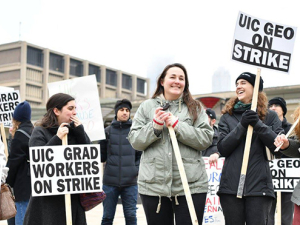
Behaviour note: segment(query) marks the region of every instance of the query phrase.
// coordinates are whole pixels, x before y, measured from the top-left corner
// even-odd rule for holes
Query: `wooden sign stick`
[[[237,198],[242,198],[244,188],[246,177],[247,170],[250,152],[251,143],[253,131],[253,127],[249,125],[247,131],[246,141],[245,146],[244,152],[242,165],[240,178],[237,193]],[[255,81],[254,89],[251,106],[251,110],[256,111],[257,105],[258,94],[260,81],[260,76],[261,70],[259,67],[257,70],[257,73]]]
[[[288,132],[285,136],[287,137],[285,138],[288,138],[298,123],[300,119],[300,115],[298,118],[294,123]],[[281,147],[283,144],[283,143],[275,149],[274,152],[278,152]]]
[[[178,167],[182,183],[188,206],[192,222],[193,225],[198,225],[198,221],[192,198],[191,193],[189,188],[187,179],[183,164],[178,144],[173,127],[170,126],[168,127],[172,143],[174,152]],[[201,223],[203,222],[201,221],[200,221]]]
[[[71,203],[71,195],[69,194],[65,194],[65,203],[66,219],[66,225],[72,225],[72,220]],[[67,134],[63,137],[62,141],[62,145],[68,145],[68,143]]]
[[[280,191],[278,192],[277,193],[277,206],[276,208],[277,212],[276,221],[276,225],[281,225],[281,191]]]
[[[3,141],[4,147],[4,151],[6,156],[6,160],[8,160],[8,151],[7,144],[6,135],[4,127],[4,125],[5,124],[1,123],[1,134]]]

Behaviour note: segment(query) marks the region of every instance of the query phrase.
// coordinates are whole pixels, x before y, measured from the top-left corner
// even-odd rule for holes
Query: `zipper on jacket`
[[[122,135],[122,122],[120,122],[119,137],[119,158],[118,156],[119,160],[119,187],[121,187],[121,170],[122,172],[121,167],[121,153],[122,155],[121,149],[121,145],[122,141],[121,143],[122,138],[121,133]]]

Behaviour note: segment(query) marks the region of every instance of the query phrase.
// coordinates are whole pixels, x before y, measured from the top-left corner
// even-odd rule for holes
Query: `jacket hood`
[[[181,106],[183,102],[183,97],[182,99],[183,93],[178,99],[170,101],[166,100],[163,94],[161,94],[155,98],[158,103],[162,106],[166,103],[169,103],[171,105],[177,105],[179,108],[179,112],[181,112],[181,107],[183,106]]]

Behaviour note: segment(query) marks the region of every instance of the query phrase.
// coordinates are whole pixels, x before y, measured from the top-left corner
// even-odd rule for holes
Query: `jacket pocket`
[[[188,182],[188,183],[192,183],[198,181],[202,176],[204,171],[203,170],[204,166],[202,166],[202,162],[200,159],[188,158],[182,158],[182,159],[184,166]]]
[[[143,159],[141,162],[139,170],[139,181],[143,181],[147,183],[154,183],[155,181],[156,166],[155,165],[155,158],[145,158],[147,159]]]

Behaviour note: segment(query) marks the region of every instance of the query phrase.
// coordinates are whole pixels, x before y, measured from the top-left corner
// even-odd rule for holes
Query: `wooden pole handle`
[[[182,183],[184,190],[185,196],[187,201],[188,207],[193,225],[198,225],[198,220],[196,214],[195,208],[193,202],[186,175],[184,168],[184,167],[179,149],[178,143],[176,137],[173,127],[170,126],[168,127],[172,143],[174,152],[178,167]],[[201,221],[200,221],[201,223],[203,222]]]
[[[71,195],[69,194],[65,194],[65,203],[66,219],[66,224],[68,225],[72,225],[72,219],[71,202]],[[62,145],[68,145],[68,138],[67,134],[63,137],[62,141]]]
[[[253,127],[249,125],[247,131],[246,141],[245,146],[244,152],[242,165],[240,178],[237,193],[237,198],[242,198],[246,177],[247,170],[249,158],[250,153],[251,143],[253,131]],[[261,69],[259,68],[258,67],[255,82],[253,95],[251,105],[251,110],[256,111],[257,105],[258,94],[260,82],[260,77]]]

